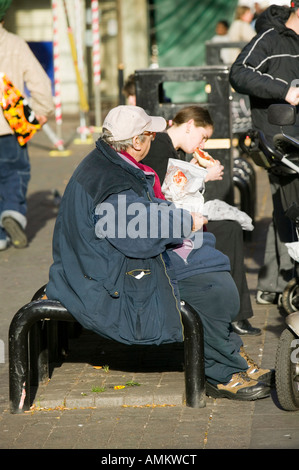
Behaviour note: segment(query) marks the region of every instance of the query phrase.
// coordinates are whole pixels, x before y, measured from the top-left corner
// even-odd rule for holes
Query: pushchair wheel
[[[299,282],[297,278],[294,278],[290,281],[289,281],[284,290],[282,294],[281,301],[282,306],[286,313],[289,314],[299,310]]]
[[[298,350],[298,338],[295,333],[286,328],[282,333],[279,340],[276,357],[275,377],[277,396],[280,406],[287,411],[295,411],[299,410],[299,373]]]

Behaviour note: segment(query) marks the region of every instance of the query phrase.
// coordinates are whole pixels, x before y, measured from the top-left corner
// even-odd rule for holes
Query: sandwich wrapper
[[[174,203],[176,207],[185,209],[191,212],[198,212],[204,215],[210,220],[234,220],[240,223],[243,230],[252,231],[254,227],[250,216],[236,207],[232,206],[221,200],[217,199],[205,202],[203,194],[205,189],[205,178],[207,173],[206,169],[182,160],[169,158],[166,175],[162,187],[162,191],[166,199]]]
[[[198,212],[203,214],[204,198],[200,191],[204,191],[204,182],[207,172],[208,171],[188,162],[182,160],[169,158],[166,175],[162,187],[162,191],[166,199],[174,203],[176,207],[185,209],[191,212]]]

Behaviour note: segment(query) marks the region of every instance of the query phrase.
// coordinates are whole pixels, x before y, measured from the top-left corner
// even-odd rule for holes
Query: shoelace
[[[240,372],[233,375],[235,376],[231,379],[231,381],[234,380],[234,377],[240,379],[240,381],[247,382],[251,381],[250,376],[249,378],[246,372]]]
[[[248,365],[253,367],[257,369],[259,369],[259,367],[254,361],[247,353],[243,348],[244,347],[241,347],[240,352],[241,356],[247,361]]]

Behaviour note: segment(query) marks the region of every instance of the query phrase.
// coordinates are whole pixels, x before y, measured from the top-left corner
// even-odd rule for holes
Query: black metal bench
[[[9,328],[9,378],[10,412],[14,414],[29,411],[31,404],[30,390],[33,382],[37,385],[49,377],[49,362],[51,355],[55,356],[55,348],[60,349],[64,347],[67,342],[67,328],[59,328],[59,324],[65,326],[67,322],[77,323],[74,317],[57,301],[39,298],[45,288],[40,288],[29,303],[25,305],[14,315]],[[205,407],[205,375],[204,364],[203,331],[201,320],[193,308],[182,300],[180,307],[184,329],[184,351],[186,407],[199,408]],[[41,325],[45,322],[58,328],[58,334],[50,336]]]

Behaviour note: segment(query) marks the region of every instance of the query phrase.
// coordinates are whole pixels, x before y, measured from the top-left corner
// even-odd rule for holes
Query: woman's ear
[[[189,133],[191,129],[191,127],[194,123],[194,119],[190,119],[186,124],[186,132]]]
[[[133,148],[136,150],[140,150],[141,146],[141,142],[140,141],[139,136],[134,136],[132,140]]]

